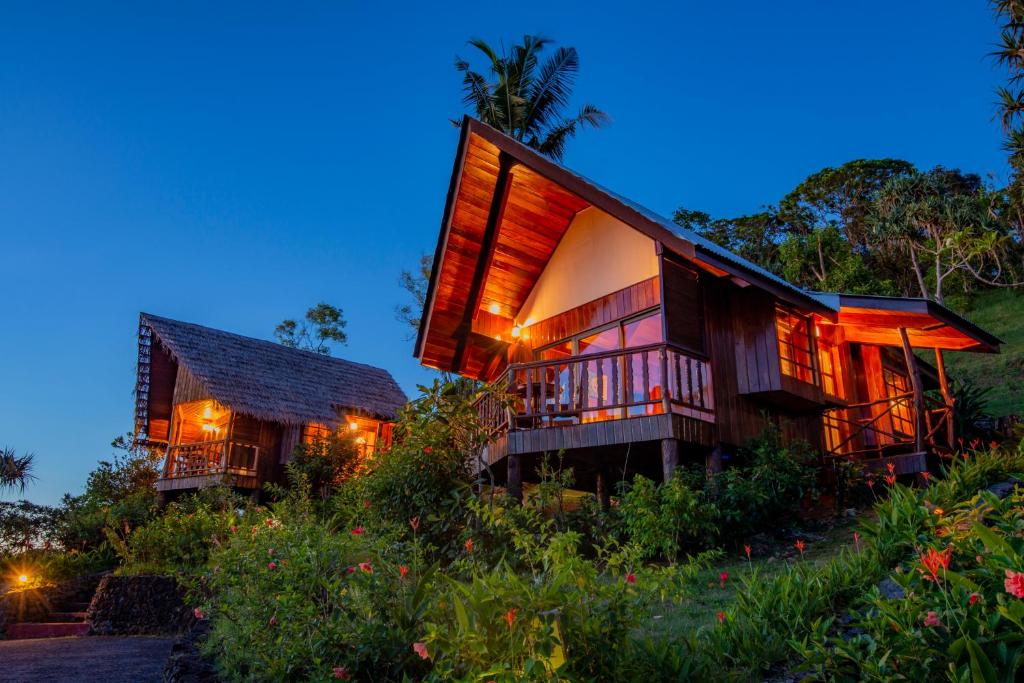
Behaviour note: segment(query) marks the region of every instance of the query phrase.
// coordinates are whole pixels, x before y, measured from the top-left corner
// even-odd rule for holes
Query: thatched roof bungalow
[[[166,453],[165,468],[156,488],[166,492],[191,489],[229,477],[236,488],[258,491],[264,482],[281,480],[284,466],[297,443],[332,430],[343,429],[369,454],[390,444],[391,426],[407,399],[389,372],[382,369],[185,322],[142,313],[139,318],[135,429],[138,439]]]

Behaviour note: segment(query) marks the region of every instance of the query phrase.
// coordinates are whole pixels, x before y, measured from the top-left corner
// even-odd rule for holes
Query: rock
[[[879,592],[884,599],[903,599],[905,595],[904,591],[900,585],[895,582],[892,578],[887,577],[878,584]]]
[[[209,632],[209,621],[203,620],[198,623],[174,643],[171,654],[164,668],[163,677],[164,683],[215,683],[219,681],[213,662],[209,659],[203,656],[199,648],[201,643],[207,636]]]
[[[173,578],[164,576],[107,576],[102,580],[88,609],[88,620],[92,625],[91,635],[171,635],[181,633],[190,628],[195,622],[192,610],[184,604],[184,592]]]

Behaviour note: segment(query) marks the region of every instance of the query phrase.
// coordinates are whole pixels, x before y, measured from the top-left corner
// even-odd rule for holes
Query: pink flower
[[[723,589],[729,577],[728,572],[722,571],[719,576],[720,583],[720,587]]]
[[[337,666],[332,669],[332,675],[334,679],[347,680],[351,680],[351,675],[347,668],[343,666]]]
[[[276,615],[272,615],[268,622],[269,626],[273,627],[278,625],[278,621],[276,617]]]
[[[201,608],[197,607],[193,611],[194,618],[198,620],[202,620],[205,619],[205,613]]]
[[[371,501],[367,499],[368,500],[364,500],[364,508],[367,509],[371,507]]]
[[[420,642],[416,642],[412,646],[415,653],[423,659],[429,659],[429,654],[427,649],[424,643]]]
[[[1006,592],[1018,598],[1024,598],[1024,572],[1014,572],[1008,569],[1005,572],[1005,577],[1004,585]]]
[[[941,626],[941,622],[936,612],[934,611],[928,611],[926,616],[924,620],[924,625],[927,627],[934,627]]]
[[[363,562],[358,565],[360,570],[366,573],[372,574],[373,572],[372,565],[367,562]]]
[[[636,579],[635,574],[631,573],[628,573],[625,578],[627,584],[634,584],[636,583]]]
[[[267,552],[267,553],[269,557],[273,557],[274,553],[274,549],[273,548],[269,548]]]
[[[361,527],[357,527],[351,530],[351,534],[354,536],[360,536],[364,534],[364,529]]]
[[[267,568],[272,571],[276,569],[277,567],[277,563],[273,561],[272,561],[268,563]]]
[[[354,566],[351,566],[347,567],[346,572],[347,574],[351,574],[355,573],[356,569]]]
[[[855,531],[853,535],[855,545],[858,549],[859,551],[859,546],[860,536],[859,532]]]
[[[720,623],[724,623],[724,622],[726,618],[726,614],[724,611],[721,611],[717,612],[716,617],[719,622]]]
[[[872,489],[875,483],[874,480],[869,478],[866,481],[867,486]]]
[[[238,528],[237,525],[231,525],[230,528],[230,533],[234,534],[237,533]]]

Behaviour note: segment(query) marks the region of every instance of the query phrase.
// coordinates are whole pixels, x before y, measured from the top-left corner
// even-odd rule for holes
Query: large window
[[[545,393],[546,413],[570,413],[573,406],[588,408],[579,413],[581,422],[601,421],[626,416],[625,404],[652,402],[645,405],[633,405],[628,408],[628,416],[661,413],[661,368],[657,350],[628,353],[615,353],[663,342],[661,313],[654,311],[580,334],[539,350],[535,354],[538,360],[567,360],[565,364],[549,365],[542,369],[545,385],[551,389]],[[567,362],[574,357],[581,357],[584,362],[573,364]]]
[[[776,327],[781,369],[782,373],[801,381],[813,384],[817,383],[809,318],[777,306],[776,313]]]
[[[883,368],[883,379],[886,395],[889,400],[893,431],[900,435],[909,436],[914,434],[914,425],[912,416],[911,399],[908,395],[911,391],[907,376],[888,368]]]

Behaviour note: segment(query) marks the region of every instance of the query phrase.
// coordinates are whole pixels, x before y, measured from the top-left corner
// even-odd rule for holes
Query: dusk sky
[[[495,44],[539,32],[580,50],[581,66],[574,103],[593,102],[614,118],[608,129],[585,132],[568,146],[567,166],[665,215],[681,205],[719,215],[738,215],[774,202],[811,172],[859,157],[900,157],[926,168],[940,164],[1005,179],[1006,169],[992,93],[1004,76],[987,54],[999,33],[987,1],[678,3],[671,9],[650,3],[359,3],[337,0],[307,3],[219,2],[82,3],[0,2],[0,445],[37,453],[37,478],[24,497],[54,504],[64,492],[80,493],[88,472],[111,452],[109,441],[132,428],[137,316],[141,310],[267,339],[277,323],[323,300],[344,308],[350,342],[335,355],[388,368],[409,394],[432,376],[412,359],[408,331],[394,317],[394,306],[406,300],[397,275],[435,244],[458,135],[448,120],[464,113],[454,55],[476,58],[465,40],[478,35]]]

